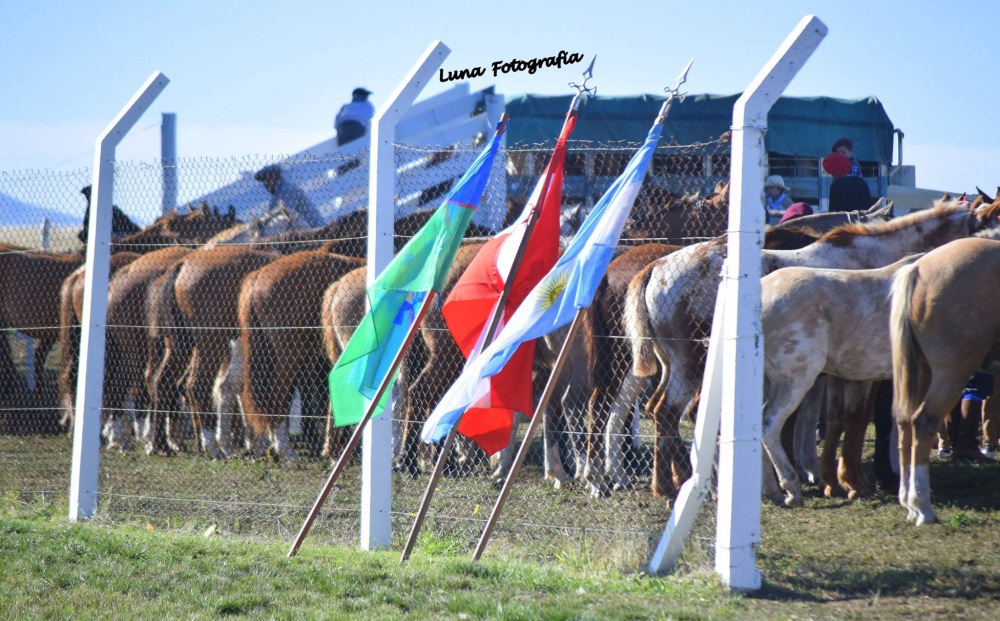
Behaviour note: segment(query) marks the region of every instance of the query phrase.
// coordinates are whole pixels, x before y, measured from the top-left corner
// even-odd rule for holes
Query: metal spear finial
[[[578,93],[574,97],[571,108],[576,110],[581,100],[585,101],[586,96],[596,96],[597,92],[597,87],[587,87],[587,82],[593,78],[593,68],[596,61],[596,54],[587,69],[582,74],[584,78],[582,85],[570,81],[569,86],[577,89]]]
[[[665,122],[671,107],[674,101],[683,101],[687,94],[686,92],[680,92],[681,86],[686,82],[688,73],[693,63],[693,57],[687,64],[677,78],[675,86],[672,88],[668,86],[664,88],[664,92],[668,93],[667,99],[662,106],[656,122],[661,123]]]

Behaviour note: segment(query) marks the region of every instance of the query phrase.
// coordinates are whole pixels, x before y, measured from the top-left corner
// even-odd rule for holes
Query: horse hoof
[[[605,485],[601,484],[591,483],[590,486],[590,496],[596,499],[605,498],[610,496],[610,491]]]
[[[614,483],[613,488],[616,491],[621,491],[630,490],[635,486],[629,479],[625,478],[617,481]]]
[[[853,500],[859,495],[859,491],[855,489],[849,489],[847,493],[847,497],[849,500]]]
[[[795,507],[799,507],[803,506],[803,501],[801,496],[788,495],[784,500],[784,505],[791,508]]]

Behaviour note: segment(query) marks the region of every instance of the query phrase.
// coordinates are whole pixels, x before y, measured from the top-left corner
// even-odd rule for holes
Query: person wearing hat
[[[360,87],[353,90],[351,102],[342,106],[335,119],[334,125],[337,133],[338,146],[342,146],[365,135],[375,111],[373,104],[367,100],[372,91]]]
[[[303,221],[307,226],[313,228],[323,226],[328,223],[312,204],[302,189],[284,178],[281,168],[276,163],[264,167],[254,175],[255,180],[260,181],[272,196],[268,211],[273,212],[283,207]]]
[[[831,153],[836,153],[848,158],[850,164],[850,168],[846,176],[862,177],[860,166],[857,160],[853,155],[853,142],[849,139],[845,137],[837,140],[833,145],[831,149]]]
[[[805,216],[812,215],[814,212],[810,205],[803,202],[799,202],[793,204],[788,208],[780,219],[779,224],[786,222],[786,221]]]
[[[793,202],[786,194],[786,187],[782,177],[778,175],[772,175],[765,178],[764,188],[766,197],[765,200],[765,206],[766,216],[769,216],[771,212],[783,212],[787,209],[792,206]]]
[[[850,174],[852,167],[851,160],[846,156],[840,153],[832,153],[823,159],[823,169],[835,179],[829,186],[829,212],[845,212],[868,209],[872,206],[873,202],[868,184],[862,177]]]

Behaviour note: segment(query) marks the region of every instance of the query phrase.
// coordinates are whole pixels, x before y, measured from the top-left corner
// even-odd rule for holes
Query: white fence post
[[[760,324],[760,282],[764,224],[762,199],[765,162],[764,140],[768,111],[827,33],[827,27],[815,16],[804,17],[734,105],[728,248],[715,310],[692,451],[693,477],[683,485],[660,541],[647,567],[650,574],[667,570],[676,563],[707,491],[715,452],[716,433],[720,433],[719,480],[715,556],[715,568],[724,582],[736,590],[757,590],[760,586],[760,575],[755,564],[755,551],[760,539],[762,369],[763,337]]]
[[[450,52],[449,48],[440,41],[434,41],[376,114],[372,125],[370,171],[367,272],[368,286],[372,285],[377,277],[393,258],[394,246],[395,179],[396,175],[394,142],[396,125],[404,116],[419,94],[432,78]],[[385,548],[391,543],[392,441],[392,399],[381,416],[371,419],[363,434],[361,521],[361,547],[366,550]]]
[[[178,179],[177,158],[176,127],[176,113],[162,113],[161,132],[162,190],[162,214],[165,215],[177,206]]]
[[[103,380],[112,219],[112,204],[116,147],[169,82],[168,77],[157,71],[145,83],[97,139],[95,150],[92,199],[86,253],[86,270],[73,443],[69,506],[69,520],[74,521],[93,516],[97,498]]]
[[[827,34],[827,28],[816,16],[805,16],[734,105],[728,244],[727,303],[721,338],[723,348],[719,480],[715,556],[715,568],[725,583],[735,590],[755,590],[760,588],[761,578],[755,563],[756,548],[760,540],[761,475],[762,471],[761,423],[763,388],[763,338],[760,321],[761,294],[760,283],[764,224],[762,202],[765,161],[764,137],[769,110]]]

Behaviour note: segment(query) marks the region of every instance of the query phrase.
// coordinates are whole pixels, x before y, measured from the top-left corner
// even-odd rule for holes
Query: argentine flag
[[[614,183],[590,213],[564,254],[528,295],[491,344],[476,356],[471,356],[460,376],[447,392],[423,427],[421,437],[424,442],[437,442],[445,437],[467,409],[477,407],[489,398],[490,382],[486,379],[500,372],[521,343],[546,335],[571,321],[579,309],[589,307],[599,284],[612,258],[626,220],[641,186],[664,126],[658,123],[653,126],[640,150],[635,154],[624,172]]]

